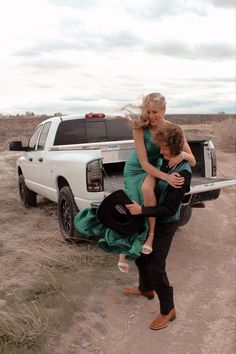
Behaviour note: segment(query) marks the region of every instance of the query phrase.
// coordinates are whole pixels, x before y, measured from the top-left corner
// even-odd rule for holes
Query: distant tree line
[[[64,115],[63,113],[59,112],[57,112],[51,115],[45,114],[34,114],[36,113],[29,111],[27,111],[23,114],[9,114],[3,115],[5,114],[0,113],[0,119],[9,118],[33,118],[31,117],[46,119],[50,117],[56,116],[60,116]]]

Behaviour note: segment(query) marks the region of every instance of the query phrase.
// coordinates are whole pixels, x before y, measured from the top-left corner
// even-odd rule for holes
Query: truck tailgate
[[[187,194],[199,193],[208,191],[213,190],[220,189],[224,187],[236,185],[236,179],[219,178],[215,177],[214,178],[196,177],[192,177],[191,186],[190,192]],[[124,179],[122,174],[119,175],[107,176],[104,179],[104,186],[105,194],[109,194],[113,191],[120,189],[124,189]]]
[[[224,187],[236,185],[236,179],[229,179],[221,177],[222,178],[214,177],[210,178],[200,177],[194,177],[193,175],[191,182],[191,188],[189,193],[187,194],[199,193],[208,191],[213,190],[220,189]]]

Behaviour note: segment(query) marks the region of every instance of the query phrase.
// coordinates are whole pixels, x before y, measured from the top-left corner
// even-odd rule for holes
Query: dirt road
[[[143,298],[132,298],[122,295],[121,291],[122,287],[137,285],[136,267],[132,264],[128,275],[120,273],[114,268],[104,270],[102,277],[98,280],[95,273],[87,274],[90,282],[94,281],[94,288],[85,305],[83,313],[75,314],[74,319],[67,331],[61,335],[60,340],[55,349],[55,342],[52,347],[55,354],[74,353],[91,353],[118,354],[122,353],[139,354],[231,354],[235,354],[235,232],[236,228],[235,211],[235,186],[223,190],[218,200],[207,203],[206,209],[194,209],[193,217],[186,226],[178,230],[174,239],[168,260],[168,272],[170,280],[174,286],[177,317],[167,328],[160,331],[152,331],[147,326],[159,312],[159,304],[157,298],[150,301]],[[220,171],[227,176],[235,176],[235,164],[234,155],[221,153],[218,157]]]
[[[236,239],[235,198],[236,187],[224,188],[218,200],[206,203],[206,209],[194,209],[192,218],[186,226],[178,230],[174,239],[167,263],[169,277],[174,286],[177,317],[167,328],[160,331],[153,331],[148,328],[149,323],[155,318],[159,311],[159,304],[157,298],[150,301],[143,298],[130,298],[123,295],[121,291],[124,286],[137,286],[137,274],[135,266],[132,262],[128,275],[119,272],[116,265],[117,257],[105,254],[95,245],[91,249],[86,246],[78,246],[69,245],[63,241],[58,228],[55,205],[42,201],[36,209],[21,209],[17,200],[17,180],[15,174],[15,163],[10,152],[0,156],[1,173],[0,178],[1,196],[0,237],[0,310],[5,311],[5,304],[12,315],[12,304],[20,302],[18,308],[22,310],[22,301],[29,306],[33,302],[29,299],[40,299],[40,312],[46,303],[49,317],[54,320],[44,338],[45,346],[37,351],[38,354],[86,354],[90,353],[111,354],[127,353],[134,354],[236,354],[235,343],[235,243]],[[219,173],[229,177],[236,177],[235,154],[222,152],[217,155]],[[37,352],[22,349],[19,353],[30,354]],[[13,328],[19,329],[18,325],[14,321]],[[104,259],[102,267],[97,263]],[[0,337],[5,335],[0,329]],[[18,341],[21,345],[22,336]],[[85,267],[80,266],[85,262]]]

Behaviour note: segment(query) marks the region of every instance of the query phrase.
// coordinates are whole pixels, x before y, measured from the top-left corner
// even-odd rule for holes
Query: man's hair
[[[164,143],[170,150],[171,155],[174,156],[178,155],[182,151],[184,143],[184,137],[183,130],[177,125],[173,123],[167,122],[166,122],[162,124],[158,130],[158,131],[155,136],[155,140],[157,144]]]

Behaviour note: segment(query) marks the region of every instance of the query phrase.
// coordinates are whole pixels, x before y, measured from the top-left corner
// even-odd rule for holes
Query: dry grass
[[[215,134],[218,142],[221,148],[227,151],[236,151],[236,119],[230,118],[226,120],[219,123],[215,123]]]
[[[38,351],[46,354],[45,339],[58,329],[68,324],[76,311],[83,311],[83,305],[105,264],[116,264],[111,255],[105,254],[94,243],[86,243],[78,245],[68,244],[63,240],[59,230],[56,212],[56,204],[40,199],[37,208],[25,209],[21,207],[18,198],[17,177],[15,171],[15,161],[19,154],[5,152],[0,154],[0,186],[1,190],[0,197],[1,208],[0,219],[0,232],[1,236],[0,245],[0,353],[29,353]]]
[[[234,152],[236,149],[236,118],[229,118],[219,123],[215,122],[211,124],[187,125],[182,126],[184,130],[187,139],[193,140],[196,139],[211,139],[215,145],[217,149],[219,149],[230,152]]]
[[[7,307],[3,310],[0,310],[0,342],[6,353],[10,353],[10,350],[17,352],[25,353],[28,349],[37,350],[38,344],[37,344],[42,338],[48,334],[49,327],[47,311],[43,311],[35,302],[30,305],[23,304],[13,307]]]

